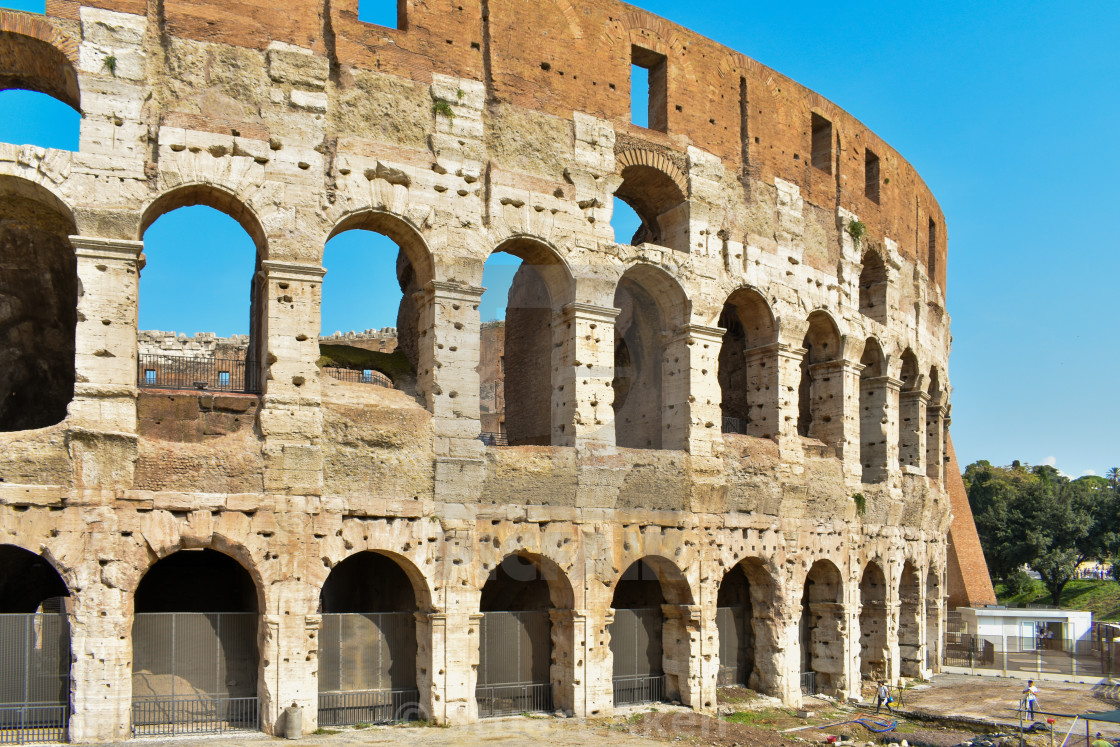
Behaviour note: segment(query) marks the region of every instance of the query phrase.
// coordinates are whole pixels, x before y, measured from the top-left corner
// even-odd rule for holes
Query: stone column
[[[846,475],[860,480],[862,468],[860,461],[860,373],[865,366],[855,361],[843,360],[840,366],[841,403],[842,411],[841,423],[842,427],[842,434],[839,448]]]
[[[587,656],[585,660],[584,678],[585,686],[585,710],[587,716],[608,716],[614,713],[613,668],[613,654],[610,644],[610,625],[614,622],[615,612],[610,605],[609,595],[605,606],[590,606],[584,615],[587,627],[586,642]]]
[[[810,381],[811,415],[810,436],[836,448],[837,456],[842,456],[845,436],[846,412],[844,390],[845,362],[841,360],[834,360],[809,365]]]
[[[938,403],[930,403],[926,409],[925,451],[926,461],[925,467],[927,477],[940,483],[944,475],[944,408]]]
[[[266,492],[301,495],[320,495],[322,491],[322,455],[319,443],[322,433],[321,401],[317,366],[321,287],[324,270],[318,265],[266,260],[262,262],[265,312],[261,333],[264,341],[265,360],[258,363],[264,375],[260,426],[266,442],[262,450],[265,462],[264,483]]]
[[[925,474],[925,451],[926,405],[929,399],[927,394],[919,390],[907,390],[900,393],[899,448],[899,455],[902,471],[917,474]]]
[[[137,444],[136,431],[138,294],[143,242],[72,235],[70,239],[75,251],[79,289],[75,335],[75,391],[68,410],[69,441],[79,488],[131,488]]]
[[[433,620],[435,614],[427,612],[414,612],[417,649],[416,658],[416,683],[421,714],[424,719],[434,722],[437,704],[434,685],[436,681],[433,654]]]
[[[482,617],[480,613],[447,612],[430,614],[429,618],[431,629],[432,671],[431,698],[433,705],[433,718],[441,724],[462,725],[476,721],[478,717],[475,689],[477,681],[477,667],[479,663],[479,630]]]
[[[748,405],[750,412],[748,427],[748,435],[763,438],[777,437],[781,429],[780,408],[779,361],[779,343],[773,343],[752,348],[745,351]]]
[[[284,601],[289,595],[280,591],[277,595],[284,607],[277,613],[262,616],[262,625],[264,630],[258,687],[261,709],[260,717],[263,730],[270,734],[283,734],[285,729],[284,709],[290,706],[300,706],[303,712],[302,721],[303,734],[307,734],[317,729],[318,689],[318,639],[322,621],[321,614],[308,614],[306,604],[285,605]],[[291,598],[302,598],[308,596],[305,590],[290,594]]]
[[[586,617],[579,612],[569,609],[550,609],[552,655],[550,673],[554,708],[567,714],[582,717],[584,694],[583,664],[585,660],[585,629]]]
[[[861,471],[861,481],[865,483],[878,483],[886,481],[889,473],[887,452],[889,415],[887,376],[861,378],[859,382],[860,392],[860,427],[859,436]]]
[[[705,701],[713,704],[715,697],[714,678],[710,684],[709,692],[705,693],[701,667],[701,607],[697,605],[685,605],[663,604],[662,608],[663,620],[662,636],[663,658],[663,670],[666,677],[666,697],[670,700],[679,699],[683,705],[691,706],[695,710],[703,710]]]
[[[559,446],[583,446],[589,444],[615,445],[612,380],[614,375],[614,326],[619,310],[612,307],[601,307],[583,303],[570,303],[563,307],[559,322],[553,326],[553,341],[552,444]]]
[[[718,356],[723,333],[723,329],[686,324],[674,332],[664,336],[664,350],[662,366],[662,448],[672,450],[686,450],[697,456],[711,456],[712,442],[721,437],[720,389],[717,376]]]
[[[898,475],[900,471],[900,444],[897,436],[899,432],[900,402],[902,381],[888,376],[883,381],[886,412],[886,470],[888,475]]]
[[[130,738],[132,686],[132,618],[123,607],[126,597],[122,594],[101,594],[94,603],[79,594],[72,597],[76,604],[69,616],[71,642],[70,695],[72,708],[69,724],[69,741],[76,743],[87,742],[116,742]],[[100,570],[95,564],[89,578],[96,578]]]
[[[801,376],[801,364],[807,349],[799,347],[793,347],[779,342],[777,351],[778,379],[778,398],[780,423],[778,432],[779,446],[785,449],[794,446],[800,450],[800,442],[797,428],[799,413],[799,387]]]

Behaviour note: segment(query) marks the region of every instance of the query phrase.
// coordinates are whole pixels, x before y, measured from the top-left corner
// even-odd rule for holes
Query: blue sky
[[[1073,476],[1120,465],[1120,339],[1115,288],[1120,274],[1120,152],[1113,133],[1120,121],[1120,53],[1120,4],[1113,2],[938,3],[712,2],[688,3],[646,0],[639,5],[730,46],[816,90],[863,121],[901,152],[926,180],[946,213],[949,237],[948,300],[954,338],[950,375],[953,388],[953,437],[962,465],[973,461],[1051,463]],[[203,207],[159,219],[145,236],[149,263],[142,280],[141,326],[186,331],[244,332],[248,325],[247,290],[252,270],[253,245],[234,223]],[[396,298],[393,285],[370,286],[369,277],[392,283],[395,247],[367,233],[337,236],[327,247],[323,318],[324,332],[394,325]],[[20,117],[0,116],[0,140],[74,148],[77,116],[58,103],[43,116],[21,91],[0,93],[0,113],[19,112]],[[518,262],[497,254],[486,266],[483,319],[501,317],[502,293]],[[0,0],[0,5],[42,12],[42,3]],[[214,289],[216,262],[235,270]],[[190,286],[190,266],[210,268]],[[618,231],[627,240],[634,228]]]

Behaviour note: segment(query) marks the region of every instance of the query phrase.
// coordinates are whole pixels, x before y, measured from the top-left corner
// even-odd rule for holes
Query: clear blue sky
[[[706,2],[688,3],[646,0],[639,5],[730,46],[816,90],[865,122],[918,168],[947,215],[949,237],[948,302],[954,338],[950,375],[953,388],[953,437],[962,465],[973,461],[1051,463],[1073,476],[1120,465],[1120,340],[1115,286],[1120,274],[1120,150],[1113,141],[1120,117],[1120,5],[1115,2],[945,3]],[[247,290],[252,268],[252,244],[232,221],[173,215],[158,220],[146,237],[149,266],[143,275],[141,325],[149,327],[230,332],[247,330]],[[385,326],[395,324],[394,248],[358,234],[338,236],[327,248],[323,331]],[[21,115],[0,117],[0,140],[75,147],[77,115],[58,117],[59,104],[43,117],[19,92],[0,93],[0,112]],[[516,260],[495,256],[487,266],[483,319],[502,315],[502,289],[516,269]],[[236,274],[210,293],[215,274],[197,275],[197,286],[179,291],[195,267],[229,266],[236,257]],[[24,0],[0,0],[0,5],[42,11]],[[385,279],[372,289],[369,278]]]

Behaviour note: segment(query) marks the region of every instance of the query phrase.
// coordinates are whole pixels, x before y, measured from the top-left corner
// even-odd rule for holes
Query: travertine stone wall
[[[949,321],[944,307],[945,225],[936,201],[903,158],[836,105],[755,62],[654,16],[610,0],[536,4],[402,4],[402,29],[382,29],[357,21],[356,2],[250,2],[237,19],[211,0],[50,0],[46,18],[0,10],[3,81],[45,91],[82,110],[80,149],[74,153],[0,143],[0,235],[17,254],[27,244],[11,226],[41,209],[69,233],[75,302],[71,364],[51,364],[74,388],[62,422],[0,433],[0,541],[42,556],[58,571],[71,596],[73,741],[111,741],[129,736],[134,592],[148,568],[176,551],[206,547],[228,554],[246,568],[258,592],[261,729],[277,731],[284,706],[303,706],[305,729],[316,725],[320,593],[332,568],[360,551],[381,552],[403,568],[416,597],[417,675],[424,713],[441,723],[468,723],[478,716],[475,692],[481,590],[493,568],[513,553],[532,561],[549,581],[552,622],[551,688],[557,708],[583,717],[614,709],[609,624],[620,574],[643,558],[655,570],[663,597],[663,667],[671,696],[698,710],[713,708],[720,663],[716,605],[726,572],[741,565],[750,580],[754,686],[795,704],[804,665],[836,696],[859,696],[865,639],[889,677],[925,675],[936,665],[945,600],[950,506],[943,467],[949,417]],[[145,266],[144,230],[164,212],[191,204],[208,204],[236,218],[258,248],[250,339],[262,390],[231,397],[137,387],[139,280]],[[416,394],[334,381],[317,370],[324,244],[350,228],[380,231],[398,244],[399,344],[416,369]],[[541,282],[514,295],[534,298],[524,344],[548,359],[525,362],[517,396],[533,444],[487,447],[480,436],[480,301],[483,264],[499,249],[522,257]],[[633,55],[664,55],[661,132],[629,123],[629,69]],[[636,246],[609,227],[615,196],[633,205],[644,221]],[[811,115],[832,122],[828,169],[811,165]],[[720,376],[726,307],[738,314],[734,376]],[[863,192],[863,147],[878,154],[883,181],[875,201]],[[873,563],[885,584],[864,601],[860,583]],[[746,433],[724,432],[723,415],[747,420]]]

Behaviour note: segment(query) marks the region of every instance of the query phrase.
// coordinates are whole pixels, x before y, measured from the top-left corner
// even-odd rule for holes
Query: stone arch
[[[814,691],[835,694],[843,692],[846,675],[844,644],[847,634],[846,617],[844,613],[844,587],[842,574],[837,566],[829,559],[819,559],[813,563],[806,575],[800,604],[799,641],[802,692],[810,695]]]
[[[19,88],[40,92],[60,100],[80,113],[80,90],[77,76],[78,42],[57,29],[44,19],[22,13],[0,10],[0,90]]]
[[[858,299],[859,311],[869,318],[882,324],[886,324],[888,319],[887,306],[887,290],[889,279],[886,263],[878,252],[869,248],[864,254],[862,260],[862,266],[858,283]]]
[[[69,587],[63,575],[49,558],[15,544],[5,543],[0,545],[0,568],[3,572],[0,576],[0,614],[28,614],[36,612],[46,600],[62,597],[70,597]]]
[[[365,548],[349,554],[338,562],[333,564],[321,588],[321,604],[324,604],[324,612],[326,606],[322,600],[322,594],[326,592],[328,585],[333,574],[344,566],[358,568],[361,558],[369,556],[383,558],[397,568],[408,585],[408,591],[405,596],[410,598],[412,608],[416,611],[428,613],[434,611],[431,593],[427,580],[417,566],[408,558],[392,551],[369,548]],[[371,574],[363,573],[362,579]]]
[[[899,605],[898,639],[900,663],[899,673],[904,677],[921,677],[922,661],[921,651],[922,641],[921,615],[922,611],[922,578],[919,566],[908,558],[904,563],[899,579],[898,595]]]
[[[634,448],[684,448],[687,435],[684,428],[670,420],[671,388],[665,384],[677,373],[666,362],[667,352],[673,341],[666,338],[680,331],[689,318],[691,305],[681,285],[664,270],[651,264],[637,263],[625,271],[616,288],[614,304],[620,311],[615,324],[615,366],[613,383],[616,439],[619,446]]]
[[[717,629],[719,633],[720,668],[718,677],[720,686],[740,685],[771,695],[778,694],[779,664],[777,657],[779,649],[775,629],[779,602],[776,575],[766,562],[759,558],[751,557],[740,561],[728,569],[721,581],[717,597]]]
[[[158,551],[147,550],[146,555],[140,555],[135,564],[135,570],[128,576],[129,582],[122,585],[122,591],[128,595],[128,609],[135,612],[135,596],[143,580],[156,565],[170,556],[183,551],[209,550],[231,558],[247,573],[256,592],[256,608],[262,615],[267,608],[268,602],[266,594],[269,584],[248,547],[215,532],[206,542],[186,541],[181,536],[175,543],[160,547]]]
[[[871,559],[864,568],[859,586],[860,594],[860,612],[859,616],[860,638],[860,673],[864,679],[889,679],[888,623],[887,588],[886,576],[879,561]]]
[[[797,425],[799,435],[818,439],[828,444],[837,444],[842,437],[843,417],[842,381],[838,365],[841,360],[841,337],[839,329],[831,314],[824,310],[818,309],[809,314],[807,330],[802,345],[805,351],[801,365],[801,375],[798,393],[799,412]]]
[[[740,433],[767,438],[777,435],[778,425],[777,339],[775,318],[764,296],[756,289],[744,286],[733,291],[724,305],[717,324],[726,331],[722,339],[718,361],[718,379],[722,395],[721,406],[724,433]]]
[[[695,603],[692,588],[680,567],[673,561],[663,556],[655,555],[646,555],[632,561],[615,579],[612,587],[617,591],[619,583],[630,580],[651,581],[656,580],[667,604],[690,605]],[[651,579],[644,576],[645,570],[638,565],[642,564],[655,576]],[[636,572],[641,577],[633,577]]]
[[[483,432],[506,433],[509,445],[552,445],[554,436],[564,431],[564,413],[553,408],[553,393],[561,387],[566,374],[562,371],[564,351],[560,318],[562,308],[575,299],[575,282],[566,262],[552,245],[537,238],[521,235],[508,238],[494,249],[494,253],[505,252],[523,260],[509,288],[502,334],[501,392],[489,390],[499,385],[485,378],[480,381],[483,418],[496,421],[496,426],[484,422]],[[504,411],[490,412],[498,409],[504,400]],[[493,362],[484,361],[483,366],[494,366]]]
[[[668,156],[654,151],[636,148],[617,153],[617,159],[621,183],[613,194],[632,208],[643,223],[635,236],[628,242],[637,245],[648,242],[688,253],[687,180],[683,173]],[[616,243],[621,243],[616,236]]]
[[[64,420],[75,388],[75,340],[78,294],[77,260],[69,237],[77,233],[73,212],[50,188],[20,177],[0,175],[0,308],[7,310],[0,317],[0,431],[16,431],[51,426]]]
[[[859,404],[860,408],[860,460],[862,471],[862,483],[878,483],[886,480],[889,472],[887,461],[887,439],[889,415],[887,364],[881,344],[875,337],[869,337],[865,342],[861,360]]]

